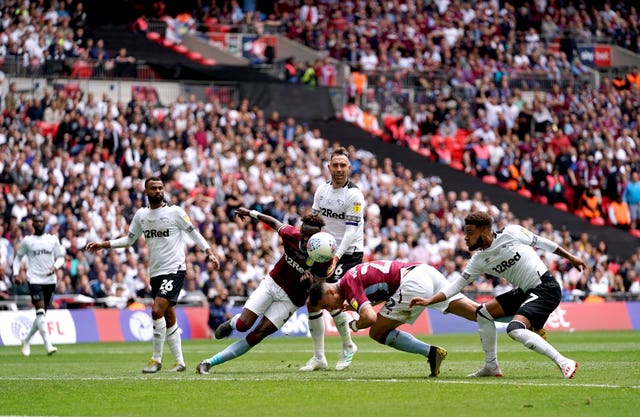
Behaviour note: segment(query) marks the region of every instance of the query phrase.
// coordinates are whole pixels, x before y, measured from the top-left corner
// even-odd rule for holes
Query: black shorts
[[[49,306],[56,287],[56,284],[36,284],[28,283],[28,286],[31,298],[32,304],[36,305],[35,304],[40,301],[44,301],[44,305],[45,311]]]
[[[496,297],[496,301],[500,304],[506,316],[512,316],[518,314],[527,318],[531,323],[533,329],[541,329],[546,322],[549,316],[558,306],[561,300],[561,288],[557,281],[549,273],[545,273],[541,278],[541,284],[525,292],[518,288],[512,290]]]
[[[349,269],[361,263],[363,259],[363,252],[355,252],[351,254],[346,254],[342,256],[337,265],[332,276],[327,278],[325,282],[332,283],[337,282]]]
[[[173,306],[177,304],[178,297],[182,288],[186,275],[186,271],[179,271],[176,273],[157,276],[150,279],[151,292],[152,298],[160,297],[169,300],[171,305]]]

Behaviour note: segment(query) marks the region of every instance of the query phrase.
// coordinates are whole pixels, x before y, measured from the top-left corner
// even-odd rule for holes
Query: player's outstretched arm
[[[244,207],[240,207],[234,212],[234,216],[240,217],[244,221],[248,216],[265,224],[271,228],[275,230],[279,230],[283,225],[280,221],[268,215],[260,213],[256,210],[250,210]]]
[[[441,302],[447,299],[443,292],[439,292],[431,297],[427,298],[417,297],[413,297],[410,301],[409,306],[410,308],[416,305],[427,306]]]
[[[589,268],[585,260],[579,257],[572,254],[564,248],[560,246],[554,251],[554,253],[563,257],[568,260],[573,266],[580,271],[586,270]]]
[[[99,251],[103,249],[108,249],[111,247],[109,241],[104,241],[102,242],[88,242],[85,248],[90,252],[92,253],[96,253]]]

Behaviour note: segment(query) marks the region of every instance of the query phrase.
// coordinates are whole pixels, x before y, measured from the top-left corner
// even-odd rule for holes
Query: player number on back
[[[389,261],[374,261],[363,265],[362,270],[362,274],[366,274],[369,267],[371,267],[380,271],[385,274],[389,272],[391,266],[391,262]]]

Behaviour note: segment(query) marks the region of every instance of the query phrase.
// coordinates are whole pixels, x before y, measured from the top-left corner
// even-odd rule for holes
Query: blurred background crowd
[[[594,74],[577,58],[577,40],[607,41],[636,53],[640,44],[639,17],[633,2],[423,0],[357,1],[228,1],[194,2],[189,14],[196,22],[226,24],[239,31],[280,33],[321,53],[323,58],[307,63],[285,60],[281,77],[286,82],[343,88],[347,99],[337,115],[388,141],[503,187],[591,220],[593,224],[611,225],[635,233],[640,215],[639,151],[640,147],[640,75],[635,67],[601,76],[596,87],[586,80]],[[232,216],[240,205],[261,211],[293,225],[310,209],[315,188],[329,177],[326,166],[331,149],[340,143],[322,137],[321,131],[306,121],[264,110],[243,97],[231,102],[180,95],[159,113],[154,103],[133,95],[131,101],[83,90],[48,89],[41,97],[18,90],[8,71],[16,62],[36,72],[47,66],[74,78],[78,60],[90,64],[92,72],[124,70],[135,61],[135,52],[95,39],[82,1],[1,1],[0,55],[3,65],[0,124],[0,301],[29,293],[26,288],[12,282],[11,262],[19,241],[32,231],[30,215],[44,213],[48,232],[58,236],[67,250],[65,267],[58,272],[57,307],[69,306],[64,296],[81,295],[121,307],[149,297],[148,256],[143,239],[131,250],[117,250],[95,256],[83,251],[86,242],[123,236],[135,211],[146,204],[143,183],[151,175],[166,180],[166,200],[184,208],[221,259],[221,271],[215,271],[192,245],[182,301],[196,304],[240,302],[252,292],[284,250],[276,234],[251,222],[244,224]],[[492,212],[498,229],[516,223],[567,247],[587,259],[592,269],[584,274],[548,252],[543,258],[564,289],[564,301],[637,299],[640,295],[640,249],[626,259],[609,252],[605,241],[593,242],[586,233],[576,233],[512,213],[508,202],[492,201],[477,190],[444,190],[441,179],[410,170],[398,162],[350,146],[352,177],[366,196],[365,260],[394,259],[429,262],[452,280],[460,273],[468,257],[461,229],[464,216],[475,209]],[[491,297],[509,288],[498,277],[483,276],[464,290],[476,298]],[[155,2],[132,29],[146,32],[146,19],[169,13],[171,4]],[[348,66],[343,85],[337,82],[338,62]]]

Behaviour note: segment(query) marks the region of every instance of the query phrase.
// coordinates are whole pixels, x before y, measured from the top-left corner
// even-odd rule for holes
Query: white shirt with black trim
[[[553,252],[559,246],[555,243],[535,234],[520,225],[508,225],[503,231],[496,233],[492,243],[487,249],[477,251],[471,258],[461,276],[443,291],[447,299],[462,290],[465,286],[469,284],[478,276],[485,273],[504,278],[516,287],[521,288],[524,292],[541,284],[540,276],[549,270],[533,248],[538,248]]]
[[[61,267],[63,263],[66,252],[64,248],[57,237],[53,235],[47,233],[40,235],[34,235],[26,236],[21,242],[18,248],[14,261],[13,268],[14,276],[18,275],[21,263],[25,255],[27,258],[27,279],[32,284],[39,284],[43,285],[52,284],[56,284],[57,280],[56,274],[50,272],[52,268]]]
[[[334,189],[330,180],[320,185],[315,192],[312,208],[312,212],[322,215],[326,223],[325,230],[336,238],[338,249],[336,253],[340,258],[343,254],[350,254],[363,251],[364,235],[364,208],[365,200],[362,192],[355,184],[350,181],[343,187]]]
[[[124,247],[133,245],[141,235],[144,235],[149,251],[150,264],[149,273],[150,277],[175,273],[186,268],[185,259],[186,244],[183,233],[188,234],[200,249],[204,251],[210,247],[204,238],[192,223],[189,217],[181,207],[165,205],[155,209],[145,207],[138,210],[130,223],[128,236],[110,241],[112,248]]]

